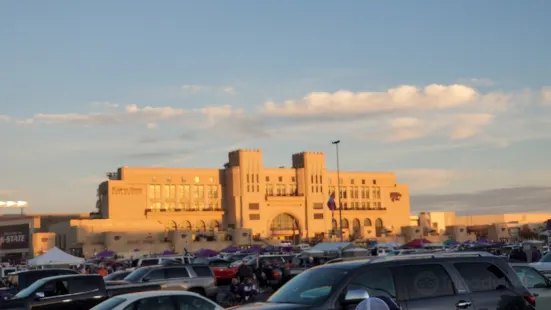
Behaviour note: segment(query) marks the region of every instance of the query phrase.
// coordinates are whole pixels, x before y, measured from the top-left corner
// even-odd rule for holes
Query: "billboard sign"
[[[0,226],[0,250],[5,250],[28,249],[29,247],[29,224],[21,224],[19,225]]]
[[[28,207],[28,203],[25,201],[0,201],[0,208],[26,208]]]

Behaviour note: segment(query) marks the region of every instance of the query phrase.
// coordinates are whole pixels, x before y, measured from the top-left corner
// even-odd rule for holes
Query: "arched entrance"
[[[214,231],[219,231],[220,227],[220,223],[216,220],[212,220],[211,225],[211,229]]]
[[[338,229],[337,219],[336,221],[336,219],[332,219],[332,230],[334,230],[334,231]]]
[[[206,231],[206,225],[204,221],[200,220],[197,223],[197,229],[200,231]]]
[[[365,218],[364,221],[364,226],[369,227],[373,226],[372,225],[371,219],[367,218]]]
[[[353,236],[354,238],[358,238],[361,237],[361,224],[359,219],[357,218],[356,217],[353,221]]]
[[[384,233],[384,230],[383,223],[382,219],[378,218],[377,217],[375,224],[376,232],[376,236],[379,237]]]
[[[180,224],[180,230],[191,230],[192,228],[191,223],[189,221],[185,220]]]
[[[271,222],[270,227],[272,237],[275,237],[284,240],[290,240],[296,244],[300,241],[300,229],[297,220],[292,216],[286,213],[283,213],[276,216]]]

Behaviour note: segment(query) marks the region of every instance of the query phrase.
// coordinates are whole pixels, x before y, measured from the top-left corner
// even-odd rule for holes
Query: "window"
[[[178,267],[176,268],[171,268],[167,269],[167,279],[176,278],[189,278],[189,274],[186,268],[184,267]]]
[[[259,176],[260,175],[256,174],[256,183],[259,183]]]
[[[171,296],[158,296],[156,297],[145,298],[135,302],[134,310],[139,310],[160,309],[167,310],[176,310],[175,304],[173,302]]]
[[[388,297],[392,299],[396,299],[396,291],[394,282],[394,278],[391,271],[387,268],[371,270],[361,274],[356,275],[347,286],[347,290],[360,289],[366,289],[370,296],[384,296]]]
[[[164,269],[154,269],[144,277],[151,281],[156,281],[165,279],[165,273]]]
[[[513,268],[520,279],[526,288],[530,289],[537,288],[547,288],[548,286],[546,278],[538,272],[533,268],[525,266],[513,266]]]
[[[373,185],[376,185],[377,183],[377,181],[375,180],[373,180]]]
[[[292,182],[296,182],[296,178],[294,177],[292,177]]]
[[[314,209],[323,209],[323,203],[314,203],[313,206]]]
[[[70,284],[69,287],[69,293],[73,294],[77,293],[81,293],[90,292],[98,290],[98,285],[97,281],[93,281],[96,279],[88,279],[85,277],[81,277],[83,278],[76,278],[72,279]]]
[[[314,219],[319,220],[317,219],[322,219],[324,218],[324,214],[322,213],[314,213]]]
[[[354,179],[350,179],[350,184],[353,185],[354,185],[354,181],[356,181]]]
[[[339,283],[347,275],[348,271],[337,268],[323,268],[321,269],[310,269],[303,272],[299,275],[293,278],[273,294],[270,298],[271,302],[279,304],[287,303],[292,304],[318,306],[324,303],[334,292],[333,286]]]
[[[283,180],[283,179],[280,175],[278,178],[279,183],[280,182],[284,181]]]
[[[179,309],[190,309],[188,308],[199,310],[214,310],[217,308],[214,304],[207,300],[199,297],[186,295],[180,295],[175,297],[178,305]]]
[[[249,214],[249,220],[260,220],[260,214]]]
[[[426,265],[414,265],[398,268],[394,271],[397,276],[397,282],[401,287],[403,285],[408,294],[407,299],[409,300],[447,296],[454,295],[455,291],[452,280],[443,266],[436,264],[428,264]]]
[[[214,260],[216,261],[211,261],[209,264],[210,267],[214,267],[223,268],[229,267],[230,263],[230,262],[223,260]]]
[[[361,183],[363,184],[361,185],[365,185],[365,179],[362,179]]]
[[[211,269],[207,266],[192,266],[193,270],[198,277],[213,277],[213,274]]]
[[[69,288],[68,281],[57,280],[59,281],[50,281],[46,283],[43,287],[37,290],[37,292],[42,292],[44,295],[44,297],[52,297],[65,295],[69,294],[68,286]]]
[[[218,198],[218,186],[209,186],[208,189],[208,198]]]
[[[259,204],[257,203],[249,203],[249,209],[252,210],[259,210]]]
[[[499,289],[510,287],[506,276],[500,268],[490,263],[461,263],[453,264],[463,278],[469,289],[473,292],[493,291]]]
[[[270,177],[268,176],[267,175],[265,179],[267,183],[268,182],[270,181]]]

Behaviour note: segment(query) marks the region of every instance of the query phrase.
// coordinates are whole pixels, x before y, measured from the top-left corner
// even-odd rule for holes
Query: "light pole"
[[[342,223],[343,225],[342,218],[342,213],[341,192],[340,172],[339,153],[339,146],[340,140],[337,140],[332,142],[336,147],[337,165],[337,177],[338,189],[337,187],[338,195],[339,216],[339,220],[340,224],[339,226],[340,232],[340,237],[342,243],[343,241],[343,230]]]

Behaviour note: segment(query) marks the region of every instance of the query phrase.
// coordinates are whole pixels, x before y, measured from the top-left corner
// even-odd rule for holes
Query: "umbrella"
[[[282,247],[280,248],[282,252],[292,252],[293,248],[291,247]]]
[[[218,255],[218,252],[215,251],[210,249],[200,249],[199,251],[195,252],[195,256],[198,257],[212,257]]]
[[[165,251],[161,252],[161,255],[173,255],[177,253],[167,250],[163,250]]]
[[[278,252],[281,250],[277,247],[269,245],[262,249],[262,252]]]
[[[239,251],[240,249],[237,247],[233,246],[229,246],[220,251],[226,253],[234,253]]]
[[[98,258],[106,258],[113,257],[117,254],[113,251],[103,251],[99,253],[95,256]]]
[[[247,253],[258,253],[262,251],[262,247],[258,245],[254,245],[252,246],[248,249],[242,252]]]
[[[423,245],[431,243],[431,242],[426,239],[415,239],[402,246],[405,248],[419,248],[423,247]]]

